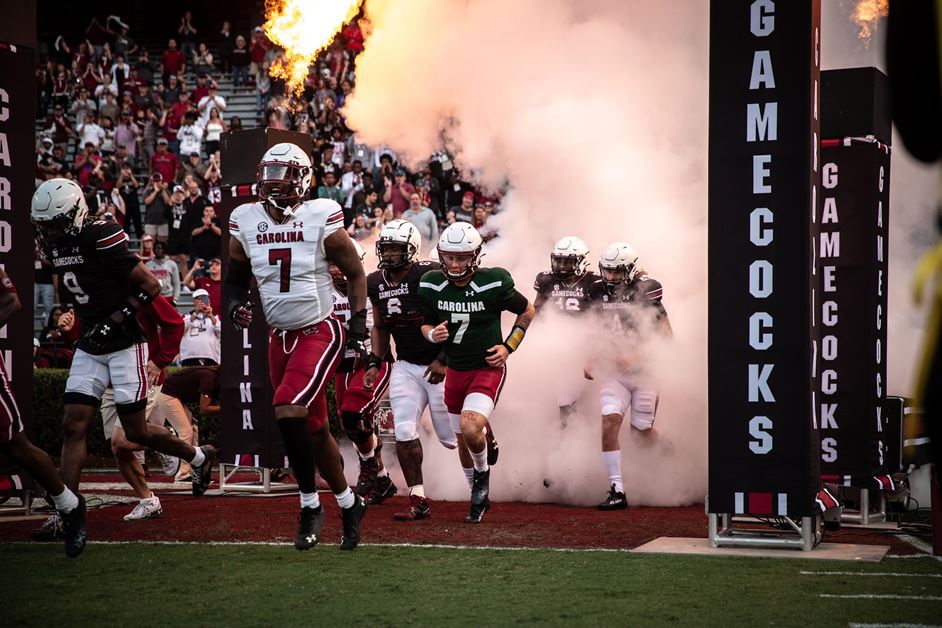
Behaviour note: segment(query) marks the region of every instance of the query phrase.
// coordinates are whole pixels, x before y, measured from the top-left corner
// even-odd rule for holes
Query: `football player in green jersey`
[[[438,252],[442,268],[423,275],[419,285],[419,294],[426,312],[422,334],[432,342],[443,343],[447,364],[444,393],[446,406],[455,431],[461,434],[468,447],[474,463],[470,512],[465,521],[478,524],[489,507],[489,467],[487,458],[486,431],[487,420],[495,406],[506,375],[505,363],[509,355],[518,348],[535,313],[533,305],[516,289],[509,273],[501,268],[479,268],[483,239],[470,223],[457,222],[445,229],[439,239]],[[502,337],[500,318],[504,310],[517,314],[512,331],[506,338]]]

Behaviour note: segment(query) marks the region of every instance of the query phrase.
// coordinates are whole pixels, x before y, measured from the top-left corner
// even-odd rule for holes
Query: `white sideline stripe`
[[[819,597],[823,598],[846,599],[885,599],[908,600],[935,601],[942,601],[942,596],[929,596],[909,595],[887,594],[819,594]]]
[[[895,555],[889,555],[889,554],[885,556],[885,558],[896,559],[929,559],[937,561],[942,562],[942,556],[936,556],[929,554],[917,554]]]
[[[933,549],[931,545],[913,536],[903,534],[896,537],[908,543],[920,551],[932,555],[933,553]]]
[[[919,577],[942,578],[942,574],[934,573],[927,574],[911,573],[883,572],[858,572],[836,571],[800,571],[800,575],[832,576],[836,575],[853,576],[878,577]]]
[[[492,546],[470,546],[443,544],[386,543],[361,543],[358,547],[439,549],[513,551],[545,551],[563,553],[588,553],[592,552],[611,553],[631,553],[631,550],[615,548],[567,548],[545,547],[524,547],[514,546],[510,547]],[[157,545],[180,546],[206,545],[213,546],[266,546],[293,547],[293,542],[287,541],[282,542],[270,541],[177,541],[155,540],[139,540],[137,541],[88,541],[88,545]],[[3,543],[9,545],[47,545],[47,543],[24,541],[12,541]]]
[[[942,626],[935,624],[924,624],[902,623],[848,623],[849,628],[942,628]]]

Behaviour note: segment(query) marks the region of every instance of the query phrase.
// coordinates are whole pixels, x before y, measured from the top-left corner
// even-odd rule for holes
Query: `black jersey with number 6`
[[[368,296],[373,306],[377,308],[383,326],[389,330],[394,340],[398,359],[421,365],[430,364],[439,354],[441,347],[430,342],[422,336],[421,329],[424,317],[424,310],[418,294],[419,281],[426,272],[441,269],[437,262],[422,261],[414,263],[400,283],[392,285],[385,270],[378,270],[369,274],[367,280]]]
[[[122,307],[126,303],[130,291],[128,277],[140,259],[127,248],[127,235],[117,223],[97,221],[85,226],[77,236],[62,239],[47,247],[49,257],[60,280],[60,301],[74,303],[83,331],[87,331]],[[142,339],[140,331],[133,316],[102,352],[107,353],[123,349]],[[91,352],[81,337],[75,345],[80,349]]]
[[[571,315],[577,315],[590,310],[590,287],[601,278],[590,270],[579,276],[563,281],[558,278],[551,272],[540,272],[536,277],[534,283],[534,290],[545,298],[547,302],[544,306],[551,305],[560,312]]]

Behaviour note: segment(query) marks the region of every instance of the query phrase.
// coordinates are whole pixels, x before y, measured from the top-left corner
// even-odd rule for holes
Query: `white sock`
[[[302,508],[310,508],[315,509],[320,506],[319,496],[317,492],[308,493],[300,492],[300,503]]]
[[[374,450],[372,449],[367,453],[363,453],[357,448],[356,450],[360,460],[364,461],[372,459],[374,456]]]
[[[145,452],[142,450],[137,450],[132,453],[137,460],[143,467],[146,461]]]
[[[198,467],[202,465],[205,461],[206,457],[201,448],[196,447],[194,457],[190,461],[191,466]]]
[[[463,471],[467,482],[470,488],[472,486],[474,469],[473,467],[469,468],[464,468],[463,466]]]
[[[152,491],[151,494],[148,498],[143,498],[140,500],[141,502],[148,501],[152,501],[158,498],[156,496]]]
[[[487,461],[487,448],[485,447],[480,453],[476,453],[469,450],[474,466],[474,470],[482,472],[487,471],[489,468]]]
[[[620,450],[606,451],[602,452],[604,462],[607,468],[609,479],[609,483],[614,485],[616,492],[624,492],[621,470],[621,461]]]
[[[79,504],[78,497],[68,487],[64,487],[64,491],[60,494],[51,496],[55,505],[57,510],[63,513],[68,513],[75,509]]]
[[[339,506],[344,509],[352,507],[356,502],[354,493],[348,486],[342,493],[334,493]]]
[[[424,488],[422,484],[418,484],[408,488],[410,496],[417,496],[423,498],[425,497]]]
[[[386,468],[384,467],[380,469],[379,468],[377,475],[379,477],[384,477],[388,476],[388,472]]]

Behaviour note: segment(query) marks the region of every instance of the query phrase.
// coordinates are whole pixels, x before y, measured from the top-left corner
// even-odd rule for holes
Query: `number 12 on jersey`
[[[451,323],[459,323],[459,327],[453,339],[454,344],[460,344],[470,322],[470,313],[457,313],[451,312]]]

